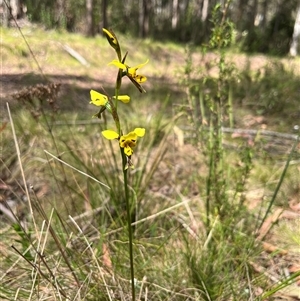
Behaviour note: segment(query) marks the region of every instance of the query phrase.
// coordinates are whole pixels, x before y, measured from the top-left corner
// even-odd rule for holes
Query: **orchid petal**
[[[107,96],[96,91],[95,90],[91,90],[90,93],[91,99],[90,103],[91,103],[97,106],[105,106],[108,100],[108,98]]]
[[[147,79],[148,78],[142,75],[135,75],[134,78],[138,83],[142,83],[146,81]]]
[[[124,148],[124,152],[126,156],[130,157],[133,153],[133,151],[131,147],[129,146],[125,146]]]
[[[119,61],[118,60],[114,60],[112,61],[107,65],[113,65],[119,68],[119,69],[126,70],[127,68],[127,66]]]
[[[135,128],[134,133],[139,137],[143,137],[145,134],[145,129],[143,128]]]
[[[119,95],[118,98],[118,100],[122,101],[124,103],[128,103],[130,101],[130,97],[127,95]],[[117,97],[113,96],[114,99]]]
[[[137,70],[145,65],[149,62],[149,59],[147,59],[145,63],[143,63],[131,68],[128,68],[130,69],[128,70],[133,69]]]
[[[102,135],[107,139],[109,140],[118,139],[119,137],[118,133],[114,132],[116,131],[110,130],[104,130],[103,132],[102,130]]]

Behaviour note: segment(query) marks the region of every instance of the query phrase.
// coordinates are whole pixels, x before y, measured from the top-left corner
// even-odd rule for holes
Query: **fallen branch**
[[[232,128],[222,127],[222,132],[227,133],[229,133],[238,134],[246,136],[256,136],[258,135],[263,136],[267,136],[280,138],[288,140],[297,140],[299,135],[295,134],[290,134],[277,132],[273,131],[263,130],[243,129],[238,129]],[[182,130],[186,132],[193,132],[194,130],[193,128],[189,127],[183,127]],[[208,127],[204,127],[201,129],[208,130],[210,129]]]
[[[249,135],[254,136],[258,135],[275,137],[290,140],[297,140],[298,135],[294,134],[289,134],[276,132],[272,131],[262,130],[242,129],[238,129],[228,128],[222,127],[222,131],[225,133],[232,133]]]
[[[74,58],[78,61],[83,65],[85,66],[89,66],[90,64],[76,51],[69,46],[68,45],[60,44],[65,51]]]

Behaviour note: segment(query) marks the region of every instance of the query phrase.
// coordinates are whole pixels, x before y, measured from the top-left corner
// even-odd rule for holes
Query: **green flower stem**
[[[199,92],[200,108],[202,119],[202,124],[205,124],[206,118],[205,111],[204,96],[203,89],[200,89]]]
[[[116,109],[115,105],[111,99],[107,100],[109,101],[111,112],[116,125],[117,131],[120,137],[121,133],[121,129],[119,117],[117,111],[117,107]],[[118,101],[118,97],[116,94],[116,101]]]
[[[115,112],[116,117],[117,115],[118,124],[116,121],[115,116],[114,118],[116,123],[117,128],[119,136],[121,136],[121,129],[119,120],[117,112],[118,101],[119,93],[121,87],[122,81],[122,69],[120,69],[117,76],[115,90],[115,106],[114,104]],[[114,114],[112,115],[114,116]]]
[[[134,272],[133,249],[133,236],[131,224],[131,209],[129,195],[128,183],[127,162],[127,158],[124,152],[124,148],[120,148],[122,159],[123,174],[124,182],[124,187],[125,197],[127,216],[128,233],[129,241],[129,247],[130,265],[131,281],[132,297],[132,301],[135,301],[135,289]],[[120,138],[122,134],[121,127],[117,110],[118,108],[118,101],[119,93],[121,88],[122,80],[122,74],[123,70],[119,69],[116,81],[115,90],[115,105],[111,100],[112,108],[112,113],[117,129]],[[121,61],[121,50],[118,43],[118,48],[115,48],[119,61]],[[127,53],[124,59],[125,60]]]
[[[122,157],[123,173],[124,181],[125,199],[126,203],[127,219],[128,230],[129,244],[130,267],[131,277],[132,300],[135,301],[135,289],[134,272],[133,251],[133,236],[131,222],[131,209],[129,197],[128,181],[128,177],[127,170],[125,168],[127,164],[127,159],[123,148],[120,148],[121,153]]]
[[[233,108],[233,93],[232,84],[233,83],[229,82],[228,95],[228,106],[229,120],[230,126],[232,129],[234,125]]]
[[[129,197],[128,180],[128,175],[126,165],[127,167],[127,158],[124,152],[124,148],[120,148],[122,159],[123,174],[124,182],[125,200],[126,204],[127,218],[129,245],[130,268],[131,278],[132,301],[135,301],[135,289],[134,272],[133,249],[133,236],[131,224],[131,206]],[[120,69],[117,76],[115,92],[115,99],[116,97],[115,105],[113,105],[112,114],[120,137],[122,135],[121,128],[117,111],[118,97],[121,86],[122,80],[122,69]]]

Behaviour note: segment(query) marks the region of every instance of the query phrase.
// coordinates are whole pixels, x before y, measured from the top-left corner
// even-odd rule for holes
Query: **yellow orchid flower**
[[[121,136],[119,142],[121,148],[124,148],[124,152],[129,158],[133,153],[133,149],[136,145],[137,137],[143,137],[145,134],[145,129],[143,128],[137,128],[132,132],[131,132],[126,135]]]
[[[119,144],[121,148],[124,148],[124,152],[126,156],[130,158],[133,153],[133,149],[136,145],[137,139],[139,137],[143,137],[145,134],[145,129],[143,128],[136,128],[131,132],[126,135],[123,135],[119,137],[118,133],[112,130],[108,130],[102,131],[102,135],[107,139],[110,140],[117,139],[119,140]]]
[[[143,75],[138,75],[136,71],[145,65],[150,61],[148,60],[144,63],[138,65],[134,67],[131,67],[117,60],[114,60],[107,65],[113,65],[123,70],[123,75],[126,75],[140,91],[141,92],[145,92],[145,91],[140,84],[140,83],[144,83],[147,79],[147,77]]]
[[[108,100],[108,96],[105,95],[98,92],[94,90],[90,90],[90,93],[91,99],[90,103],[95,105],[98,106],[105,106],[107,104]]]
[[[139,66],[133,67],[129,67],[128,65],[124,64],[117,60],[114,60],[107,65],[114,65],[120,69],[124,70],[125,71],[127,76],[134,78],[138,83],[142,83],[146,81],[147,79],[145,76],[136,74],[137,70],[144,66],[145,65],[150,61],[148,60],[144,63],[137,65]]]
[[[108,96],[105,95],[98,92],[94,90],[90,90],[90,93],[91,99],[90,103],[94,104],[96,106],[107,106],[108,102]],[[130,97],[127,95],[119,95],[118,98],[118,100],[122,101],[123,103],[127,103],[130,101]],[[114,95],[113,98],[116,98]]]
[[[92,116],[101,119],[101,115],[107,108],[108,110],[108,111],[112,113],[112,110],[111,105],[109,101],[109,97],[94,90],[90,90],[90,93],[91,99],[90,103],[100,107],[100,109],[98,113]],[[118,100],[122,101],[123,103],[127,103],[130,101],[130,97],[127,95],[119,95],[118,98]],[[116,98],[114,95],[113,98]]]

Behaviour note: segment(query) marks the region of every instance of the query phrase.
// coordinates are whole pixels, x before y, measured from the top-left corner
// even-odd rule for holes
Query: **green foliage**
[[[30,0],[26,2],[29,18],[32,22],[36,22],[41,23],[48,29],[63,29],[67,30],[71,32],[78,31],[82,30],[81,20],[85,17],[85,0],[75,0],[61,1],[62,8],[59,7],[59,2],[49,0],[45,1],[34,1]]]
[[[200,5],[199,1],[193,0],[182,3],[178,3],[178,7],[173,7],[174,1],[145,1],[141,2],[131,1],[120,2],[116,0],[106,1],[94,0],[92,14],[93,32],[101,34],[102,25],[113,29],[118,32],[136,37],[140,36],[150,38],[163,41],[168,40],[185,43],[189,42],[199,46],[209,41],[217,46],[221,41],[227,45],[235,43],[235,37],[237,36],[243,50],[249,52],[260,52],[283,56],[288,53],[295,20],[294,15],[297,5],[297,0],[289,0],[278,3],[274,1],[265,1],[251,5],[246,2],[233,1],[227,2],[209,2],[207,12],[204,5]],[[41,23],[47,28],[57,28],[75,32],[86,33],[86,4],[84,0],[46,1],[35,1],[31,0],[26,2],[28,16],[31,21]],[[218,32],[223,10],[231,20],[226,26],[226,32],[232,36],[225,37],[220,38]],[[210,38],[212,31],[217,31],[213,34],[215,41]],[[110,20],[108,24],[103,24],[106,20]],[[234,24],[235,31],[231,30]],[[225,28],[223,24],[223,32]]]
[[[189,107],[188,116],[195,133],[194,143],[203,155],[206,166],[204,175],[199,176],[197,183],[201,183],[199,190],[204,201],[205,212],[203,217],[205,234],[198,240],[190,240],[189,235],[184,235],[186,250],[186,260],[193,285],[197,287],[202,300],[226,300],[230,298],[241,301],[250,298],[250,293],[254,288],[251,283],[254,283],[255,276],[250,263],[255,255],[259,250],[259,246],[255,240],[254,234],[258,231],[273,208],[276,197],[297,144],[296,140],[288,159],[266,210],[261,217],[261,221],[251,214],[246,206],[246,199],[245,195],[254,164],[253,159],[256,150],[248,142],[240,143],[235,150],[229,150],[224,147],[224,140],[228,139],[222,129],[226,126],[229,119],[231,127],[235,113],[232,89],[239,81],[234,64],[228,63],[224,51],[231,39],[233,29],[226,20],[226,15],[221,16],[217,5],[211,40],[209,44],[213,49],[217,48],[219,54],[214,65],[218,68],[217,77],[211,77],[198,70],[202,76],[197,84],[191,80],[194,70],[190,52],[188,52],[185,69],[185,77],[184,84],[187,89],[187,95]],[[276,290],[272,290],[268,296],[272,295]]]
[[[26,232],[20,223],[16,223],[12,225],[13,228],[19,236],[20,237],[19,239],[15,239],[15,243],[20,243],[22,248],[22,253],[25,259],[29,261],[30,261],[34,259],[30,252],[29,251],[31,246],[30,239],[31,241],[30,235],[30,231]]]
[[[213,234],[211,239],[219,243],[209,242],[207,247],[198,242],[196,246],[190,242],[186,242],[188,246],[186,258],[191,275],[191,279],[194,285],[199,289],[199,293],[201,300],[209,301],[210,300],[222,300],[233,297],[236,300],[242,301],[249,297],[249,288],[247,284],[247,278],[251,279],[252,271],[248,262],[255,254],[254,242],[244,236],[237,233],[234,237],[234,241],[228,241],[223,237]],[[214,231],[216,233],[222,233],[221,225],[217,221]]]
[[[220,4],[218,4],[213,8],[212,13],[212,17],[211,21],[212,25],[212,33],[209,42],[210,49],[219,49],[219,50],[230,46],[233,41],[234,33],[234,25],[228,18],[224,18],[226,11],[222,11],[222,8]]]
[[[298,98],[298,91],[299,75],[295,74],[295,71],[287,68],[283,63],[275,60],[257,71],[253,72],[246,67],[244,71],[240,76],[240,83],[235,85],[234,94],[240,99],[246,95],[246,101],[242,100],[241,101],[250,108],[253,108],[260,115],[269,115],[284,117],[291,121],[290,126],[291,128],[293,126],[294,120],[298,118],[299,111]],[[285,105],[288,101],[289,106]],[[289,118],[293,115],[292,119]]]
[[[242,48],[243,50],[251,53],[256,52],[269,53],[267,54],[278,56],[284,56],[288,54],[293,33],[295,20],[292,15],[292,12],[296,9],[297,1],[292,0],[288,1],[282,2],[276,10],[265,27],[257,26],[253,26],[246,30],[246,35],[244,39]]]

